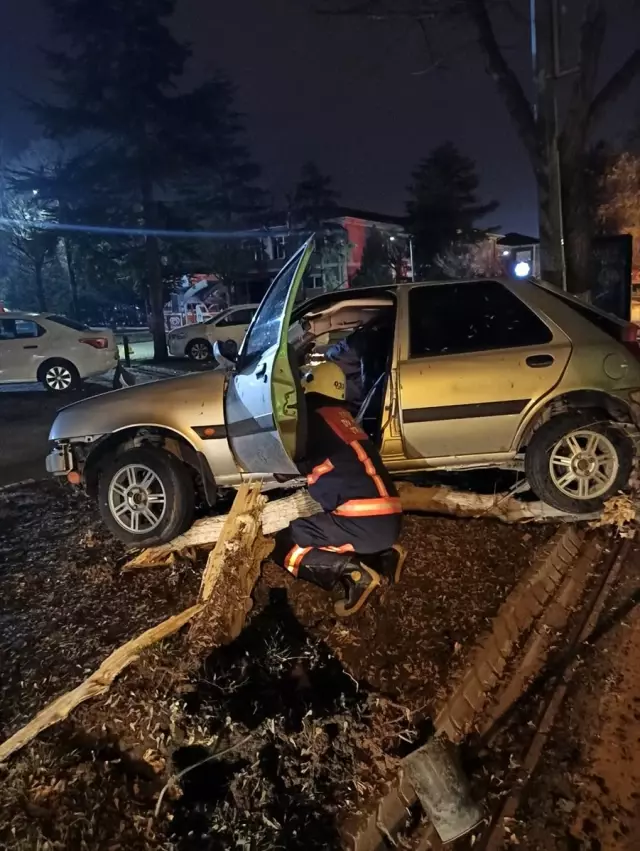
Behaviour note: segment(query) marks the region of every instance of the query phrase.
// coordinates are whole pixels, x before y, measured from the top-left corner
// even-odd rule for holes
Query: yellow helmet
[[[346,393],[345,386],[346,382],[344,372],[337,364],[330,362],[322,362],[309,370],[304,376],[302,382],[305,393],[316,393],[341,401],[345,400]]]

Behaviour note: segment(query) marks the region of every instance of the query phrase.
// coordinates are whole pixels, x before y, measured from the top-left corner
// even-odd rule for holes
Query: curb
[[[472,728],[486,705],[489,695],[498,684],[515,648],[547,606],[565,578],[577,557],[587,533],[572,526],[556,532],[535,561],[512,590],[493,619],[490,631],[480,637],[462,678],[436,714],[434,726],[436,735],[446,735],[453,743],[459,743]],[[418,801],[413,788],[404,776],[401,768],[385,796],[381,798],[376,809],[364,820],[348,820],[343,830],[345,845],[351,851],[381,851],[397,845],[393,837],[407,821],[409,808]],[[356,829],[349,830],[349,821]]]

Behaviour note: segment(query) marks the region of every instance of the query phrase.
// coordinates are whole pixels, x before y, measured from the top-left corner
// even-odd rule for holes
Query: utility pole
[[[542,132],[538,166],[539,218],[540,234],[541,276],[562,289],[567,289],[563,231],[562,186],[558,139],[557,90],[558,81],[561,75],[560,62],[559,13],[558,0],[530,0],[531,50],[536,97],[535,108],[535,119]]]

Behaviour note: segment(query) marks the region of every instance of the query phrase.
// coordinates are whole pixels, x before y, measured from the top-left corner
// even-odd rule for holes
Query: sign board
[[[598,237],[592,241],[592,253],[593,275],[591,291],[591,301],[595,306],[628,322],[631,317],[632,241],[632,237],[626,234],[621,235]]]

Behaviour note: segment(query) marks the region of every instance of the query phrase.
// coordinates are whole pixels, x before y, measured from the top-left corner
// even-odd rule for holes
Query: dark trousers
[[[330,591],[355,555],[373,555],[389,549],[397,542],[401,527],[401,514],[351,519],[326,513],[298,519],[276,534],[276,545],[272,556],[273,560],[295,576],[315,583]]]

